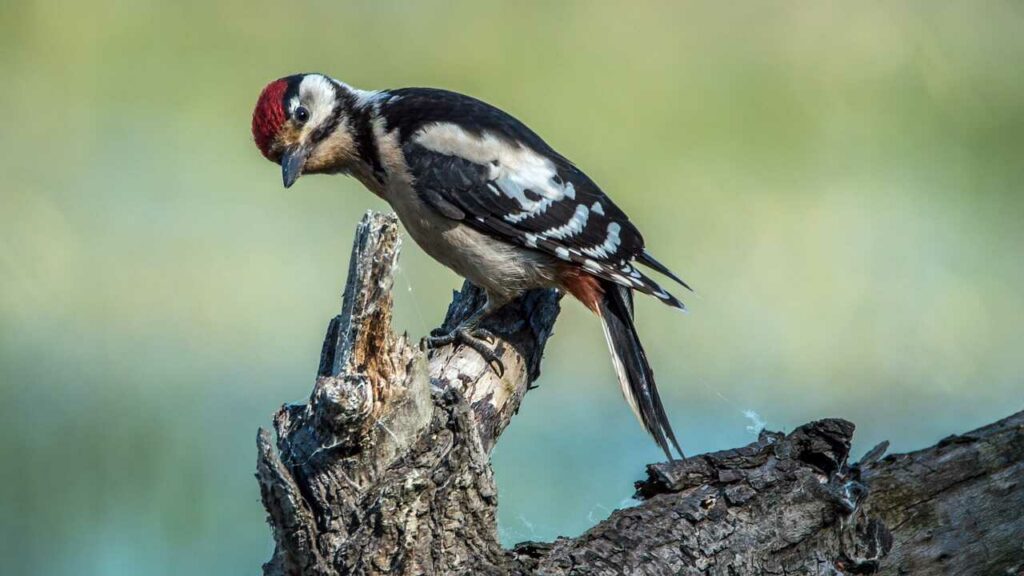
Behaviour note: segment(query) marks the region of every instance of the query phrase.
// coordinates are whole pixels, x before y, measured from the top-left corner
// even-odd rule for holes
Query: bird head
[[[355,99],[353,91],[345,85],[322,74],[298,74],[273,81],[264,88],[253,111],[252,132],[256,145],[266,158],[281,165],[284,187],[290,187],[302,173],[323,173],[346,171],[357,158],[351,122],[351,113]]]

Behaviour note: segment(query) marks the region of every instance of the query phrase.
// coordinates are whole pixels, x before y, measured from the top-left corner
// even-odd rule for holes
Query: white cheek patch
[[[337,100],[334,83],[326,77],[318,74],[311,74],[304,77],[299,85],[298,97],[289,103],[291,114],[300,103],[306,106],[310,114],[309,120],[305,123],[304,132],[309,133],[327,121],[332,115]]]

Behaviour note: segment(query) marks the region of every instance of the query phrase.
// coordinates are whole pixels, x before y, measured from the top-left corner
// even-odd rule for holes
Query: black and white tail
[[[637,418],[664,451],[669,460],[674,460],[669,443],[682,457],[683,453],[673,432],[658,392],[652,370],[635,328],[633,314],[633,302],[631,289],[609,281],[602,281],[603,296],[598,305],[598,312],[602,321],[605,336],[611,353],[614,366],[623,394]]]

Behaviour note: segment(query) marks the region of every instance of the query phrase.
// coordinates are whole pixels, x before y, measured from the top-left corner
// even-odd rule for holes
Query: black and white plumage
[[[426,202],[450,218],[506,240],[579,265],[594,275],[657,297],[682,310],[685,306],[632,265],[634,259],[660,267],[644,250],[642,236],[628,218],[591,179],[520,122],[500,110],[468,96],[436,89],[406,89],[394,91],[381,111],[390,126],[395,126],[403,136],[402,149],[415,180],[415,189]]]
[[[633,323],[632,290],[651,295],[671,306],[684,310],[684,305],[635,265],[642,264],[687,285],[647,252],[639,230],[588,176],[513,116],[479,100],[442,89],[412,88],[374,92],[361,91],[317,73],[292,76],[270,84],[262,94],[252,121],[255,140],[266,157],[281,164],[286,187],[302,173],[349,173],[390,203],[415,241],[431,256],[487,291],[488,305],[442,343],[460,339],[486,354],[472,334],[480,318],[529,288],[558,287],[573,294],[601,317],[623,393],[643,425],[670,457],[669,442],[680,451],[655,386],[654,377]]]

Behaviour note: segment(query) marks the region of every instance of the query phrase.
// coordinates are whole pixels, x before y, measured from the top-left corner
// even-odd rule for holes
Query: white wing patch
[[[474,134],[453,123],[437,122],[425,126],[412,136],[412,141],[433,153],[457,157],[485,168],[486,195],[494,195],[502,200],[498,205],[504,213],[490,215],[512,225],[513,230],[501,232],[511,240],[527,247],[545,251],[564,261],[576,264],[589,273],[626,287],[650,294],[675,307],[685,309],[684,305],[631,264],[632,254],[619,254],[623,241],[623,224],[610,220],[605,227],[603,240],[599,241],[601,225],[606,221],[606,199],[583,193],[578,195],[573,183],[562,180],[554,161],[526,146],[512,142],[488,132]],[[542,221],[550,228],[538,232],[537,226],[514,226],[528,220]],[[547,212],[556,206],[561,217],[555,221]],[[585,232],[593,237],[587,243],[598,242],[584,247],[582,239]],[[621,358],[615,366],[623,383]],[[361,95],[362,100],[374,101],[375,95]],[[634,407],[636,399],[629,396],[624,383],[624,392]],[[634,243],[627,230],[627,244]],[[476,220],[482,224],[487,222],[478,215]],[[571,206],[572,215],[566,214]]]
[[[564,222],[542,231],[521,231],[520,241],[527,247],[551,250],[558,259],[579,264],[585,270],[630,288],[640,289],[664,299],[663,292],[646,278],[624,258],[617,254],[622,243],[620,222],[608,222],[602,243],[581,247],[575,238],[582,235],[593,217],[604,217],[605,208],[600,200],[575,203],[577,193],[572,183],[562,181],[552,160],[527,147],[509,142],[490,133],[473,134],[453,123],[434,123],[423,128],[412,138],[416,143],[435,153],[459,157],[487,168],[487,192],[512,200],[520,210],[501,215],[502,220],[513,225],[542,215],[558,202],[574,207],[573,215]]]
[[[575,199],[576,193],[573,184],[558,182],[556,166],[547,158],[524,146],[516,145],[487,132],[477,136],[452,123],[434,123],[420,130],[412,139],[418,144],[437,153],[458,156],[475,163],[489,166],[488,177],[503,194],[517,202],[523,212],[504,216],[507,221],[515,223],[537,214],[543,213],[553,203],[567,198]],[[541,198],[532,201],[526,194],[527,189]]]
[[[496,195],[502,195],[514,201],[521,210],[501,216],[507,222],[513,224],[544,214],[555,202],[576,199],[576,190],[571,182],[564,182],[558,177],[556,167],[551,160],[527,147],[511,143],[490,133],[473,134],[452,123],[434,123],[423,128],[412,138],[416,143],[436,153],[457,156],[488,167],[488,190]],[[604,216],[604,207],[600,201],[594,201],[589,207],[583,204],[577,205],[573,215],[566,223],[535,234],[526,234],[524,241],[528,247],[536,247],[540,240],[565,240],[583,232],[591,213]],[[572,251],[599,260],[612,259],[621,244],[619,223],[611,222],[607,226],[605,240],[600,244]],[[556,254],[564,258],[569,255]]]

